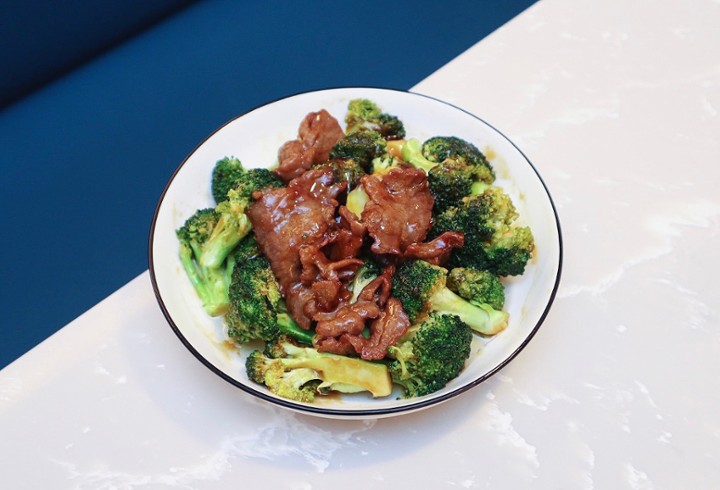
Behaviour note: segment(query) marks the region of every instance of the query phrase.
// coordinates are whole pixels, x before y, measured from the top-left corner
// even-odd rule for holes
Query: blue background
[[[312,2],[214,1],[27,1],[13,0],[0,7],[0,32],[4,33],[0,57],[4,72],[0,78],[0,197],[3,252],[0,258],[1,278],[0,369],[148,268],[147,241],[153,210],[168,178],[183,158],[208,134],[231,118],[270,100],[311,89],[355,85],[408,89],[535,2],[530,0]]]

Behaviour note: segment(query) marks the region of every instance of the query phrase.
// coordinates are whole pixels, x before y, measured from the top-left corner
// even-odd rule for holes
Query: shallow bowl
[[[538,171],[517,146],[498,130],[479,117],[438,99],[405,91],[374,88],[339,88],[302,93],[277,100],[252,110],[230,121],[212,133],[191,152],[171,176],[160,198],[154,214],[149,241],[149,262],[152,285],[161,309],[169,324],[182,342],[199,361],[223,379],[251,395],[278,406],[309,414],[337,418],[376,418],[405,414],[437,405],[479,385],[513,360],[534,336],[549,311],[559,284],[562,259],[562,244],[560,226],[552,199]],[[463,372],[443,389],[424,398],[402,399],[398,390],[388,397],[377,399],[360,394],[324,397],[312,404],[298,403],[275,396],[263,387],[248,380],[243,361],[252,348],[235,348],[227,339],[221,319],[206,315],[180,264],[175,230],[198,209],[215,205],[210,190],[211,173],[216,161],[226,156],[236,156],[247,167],[276,166],[278,149],[285,141],[296,138],[299,124],[308,112],[326,109],[340,121],[344,118],[348,101],[356,98],[367,98],[377,103],[385,112],[396,115],[404,122],[408,136],[423,140],[436,135],[457,136],[473,143],[487,154],[498,176],[497,183],[509,193],[518,208],[521,222],[531,227],[536,243],[536,254],[523,275],[506,280],[506,309],[510,315],[509,326],[503,331],[488,340],[475,336],[471,355]]]

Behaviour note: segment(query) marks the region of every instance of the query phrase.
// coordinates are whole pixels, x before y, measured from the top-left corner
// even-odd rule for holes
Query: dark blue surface
[[[62,0],[3,0],[0,10],[0,31],[2,38],[0,45],[0,64],[3,68],[4,76],[0,77],[0,108],[5,106],[69,72],[95,56],[135,35],[171,14],[192,3],[195,0]]]
[[[308,2],[214,1],[198,2],[0,112],[0,197],[3,237],[0,348],[0,367],[5,366],[147,268],[147,237],[154,208],[168,178],[183,158],[209,133],[233,117],[267,101],[305,90],[346,85],[365,85],[404,89],[411,87],[533,3],[529,0],[466,1],[448,2]]]

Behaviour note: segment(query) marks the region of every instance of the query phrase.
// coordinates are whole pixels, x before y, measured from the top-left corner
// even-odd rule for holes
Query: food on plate
[[[435,216],[434,222],[429,237],[439,236],[450,231],[462,232],[465,238],[465,246],[456,250],[447,262],[450,267],[464,266],[482,270],[487,270],[501,276],[521,275],[534,250],[534,240],[530,227],[517,225],[518,213],[510,197],[499,187],[480,184],[474,185],[470,195],[464,197],[458,205],[450,207]]]
[[[392,360],[389,365],[392,380],[402,386],[406,397],[417,397],[432,393],[442,388],[461,372],[470,354],[472,332],[468,325],[455,315],[432,312],[422,320],[413,326],[401,340],[388,348],[388,355]]]
[[[411,322],[414,323],[431,313],[438,313],[457,316],[471,328],[478,333],[485,335],[493,335],[504,329],[507,325],[509,316],[505,311],[493,309],[479,294],[475,301],[466,300],[449,289],[446,284],[447,278],[447,269],[429,263],[423,260],[409,260],[399,264],[393,277],[392,296],[400,300]],[[460,277],[461,283],[469,278]]]
[[[299,345],[284,335],[269,343],[263,351],[257,350],[250,353],[246,362],[248,376],[252,381],[266,386],[274,393],[285,398],[305,402],[311,402],[315,400],[316,395],[336,391],[344,393],[352,393],[367,391],[376,397],[389,396],[392,391],[392,379],[384,365],[352,357],[320,352],[312,347]]]
[[[509,195],[496,183],[493,165],[475,145],[457,136],[435,136],[424,141],[407,137],[404,123],[369,99],[354,99],[349,102],[342,124],[324,108],[308,113],[300,123],[297,136],[281,145],[274,168],[246,168],[237,158],[226,156],[216,162],[209,182],[216,206],[197,210],[177,231],[182,265],[207,314],[222,319],[228,339],[250,351],[246,359],[247,377],[281,398],[310,403],[331,392],[350,393],[365,392],[374,397],[388,397],[395,385],[406,399],[435,393],[460,374],[469,358],[474,337],[493,337],[508,326],[509,315],[504,309],[506,276],[522,275],[535,250],[531,229],[520,225],[519,215]]]

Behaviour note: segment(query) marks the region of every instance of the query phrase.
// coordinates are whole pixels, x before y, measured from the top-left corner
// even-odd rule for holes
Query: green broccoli
[[[211,190],[216,203],[220,203],[228,198],[228,192],[232,189],[236,189],[240,197],[250,199],[253,192],[257,190],[261,190],[270,187],[281,187],[285,185],[277,174],[270,170],[263,168],[257,168],[245,169],[241,162],[237,158],[231,157],[227,157],[216,162],[211,179]]]
[[[415,167],[423,170],[427,173],[434,167],[438,165],[438,163],[427,159],[422,152],[422,143],[418,140],[414,138],[410,138],[402,145],[401,152],[403,161]]]
[[[481,194],[491,186],[485,182],[477,180],[471,168],[459,162],[451,160],[446,160],[441,164],[434,167],[427,174],[429,188],[434,198],[433,214],[436,216],[451,207],[460,205],[463,199],[474,195]]]
[[[271,187],[280,187],[284,185],[276,174],[266,169],[244,169],[239,160],[228,157],[217,162],[212,174],[212,187],[213,195],[217,203],[214,210],[219,216],[217,223],[206,243],[200,261],[203,266],[211,268],[219,268],[236,246],[251,230],[251,223],[246,214],[247,208],[252,200],[252,194],[256,191]]]
[[[405,398],[417,397],[432,393],[442,388],[461,372],[470,354],[472,338],[471,328],[456,315],[431,312],[420,324],[412,326],[399,342],[388,348],[388,355],[392,360],[389,364],[389,371],[394,382],[403,388]]]
[[[246,369],[249,379],[259,384],[265,385],[270,391],[281,397],[308,403],[314,401],[316,393],[324,394],[333,391],[345,393],[369,392],[375,397],[388,396],[392,390],[392,381],[387,367],[384,363],[366,361],[361,359],[328,353],[322,353],[311,347],[301,347],[285,336],[281,336],[274,342],[267,345],[264,352],[258,350],[252,351],[246,360]]]
[[[478,306],[487,305],[496,310],[502,310],[505,302],[505,292],[503,284],[498,276],[489,271],[463,267],[459,267],[451,270],[447,278],[447,287],[452,291],[456,293],[463,298]]]
[[[231,189],[228,193],[228,198],[217,205],[215,211],[219,217],[217,222],[206,242],[199,262],[205,267],[214,268],[220,267],[225,260],[235,247],[251,230],[251,223],[245,212],[249,203],[248,198],[241,196],[239,190]]]
[[[425,141],[422,146],[422,152],[425,158],[438,164],[449,161],[461,163],[469,167],[469,171],[473,176],[473,180],[480,181],[490,184],[494,183],[495,177],[494,170],[485,156],[475,145],[461,138],[453,136],[435,136]]]
[[[331,150],[329,155],[331,159],[353,160],[366,172],[372,171],[372,161],[377,157],[384,155],[388,144],[379,132],[369,130],[349,133],[344,136]]]
[[[377,157],[372,160],[371,165],[372,174],[377,176],[381,176],[387,173],[391,170],[397,167],[401,162],[401,160],[393,156],[388,153],[384,154],[384,155]]]
[[[405,144],[405,140],[391,140],[387,142],[385,153],[374,158],[371,163],[371,173],[376,176],[381,177],[385,174],[401,165],[403,161],[401,157],[402,153],[402,148]]]
[[[251,329],[240,317],[236,308],[231,307],[229,303],[229,287],[232,282],[232,274],[237,263],[242,264],[251,259],[261,255],[261,252],[254,234],[250,233],[240,241],[231,254],[227,256],[226,263],[228,294],[228,308],[224,316],[225,323],[228,328],[230,338],[249,338],[244,332],[249,332]]]
[[[427,170],[429,187],[435,199],[434,213],[437,214],[452,206],[458,205],[463,198],[472,194],[479,193],[487,186],[493,183],[495,179],[495,174],[493,169],[483,153],[472,144],[462,139],[455,137],[444,137],[436,136],[423,143],[421,151],[424,162],[417,154],[417,143],[415,143],[413,158],[422,162],[424,166],[433,165]]]
[[[251,256],[245,249],[250,246],[241,244],[239,248],[244,257],[240,260],[236,260],[228,290],[230,307],[225,319],[228,327],[228,336],[240,344],[253,340],[272,341],[284,333],[306,344],[312,344],[313,332],[302,328],[294,321],[288,313],[277,281],[266,258],[261,254]]]
[[[232,253],[228,256],[228,260],[233,260],[241,263],[258,256],[262,255],[259,245],[254,233],[248,233],[245,237],[238,242]]]
[[[348,109],[345,118],[347,134],[356,132],[369,130],[379,132],[386,140],[395,140],[405,138],[405,130],[404,125],[400,119],[396,116],[385,113],[382,110],[376,103],[368,99],[360,99],[352,99],[348,104]]]
[[[313,165],[310,169],[327,168],[331,169],[333,173],[334,181],[340,183],[347,183],[347,192],[349,192],[358,185],[362,176],[366,174],[365,169],[360,165],[356,159],[352,158],[334,158],[329,161]]]
[[[176,232],[180,248],[179,255],[182,266],[193,287],[201,301],[204,309],[210,316],[218,316],[224,314],[228,307],[228,268],[219,267],[215,268],[203,266],[200,261],[206,244],[220,217],[212,207],[196,211]]]
[[[216,162],[211,175],[211,191],[216,203],[224,201],[227,197],[227,193],[230,189],[234,188],[239,178],[244,174],[245,170],[240,160],[234,157],[226,157]]]
[[[238,190],[240,196],[253,200],[252,195],[255,191],[259,191],[270,187],[275,188],[285,187],[285,185],[276,173],[266,168],[250,168],[244,173],[233,188]]]
[[[518,214],[510,197],[501,188],[488,185],[484,192],[464,198],[458,206],[450,207],[436,216],[428,237],[432,239],[447,231],[464,232],[465,242],[464,247],[453,250],[448,265],[452,267],[467,266],[482,270],[488,270],[499,276],[521,275],[532,255],[534,248],[534,238],[529,227],[515,225]]]
[[[432,312],[446,314],[457,315],[475,331],[484,335],[493,335],[507,327],[508,313],[490,308],[485,305],[477,306],[464,299],[447,288],[446,281],[447,270],[422,260],[409,260],[398,265],[393,279],[392,295],[400,301],[412,324],[416,323]]]
[[[283,398],[305,403],[310,403],[314,402],[320,381],[315,370],[310,368],[287,366],[287,361],[267,357],[262,351],[256,350],[249,354],[246,360],[246,369],[249,379],[259,384],[264,385],[273,393]]]

